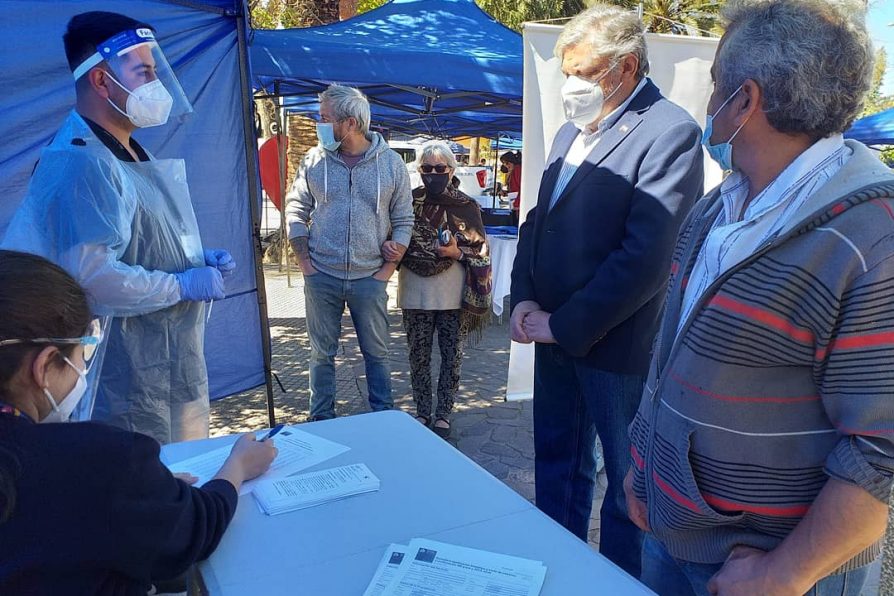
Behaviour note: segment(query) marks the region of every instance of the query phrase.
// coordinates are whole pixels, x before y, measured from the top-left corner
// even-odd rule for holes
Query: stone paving
[[[533,501],[534,493],[532,402],[504,402],[509,355],[508,322],[495,319],[478,345],[467,347],[449,442],[472,460],[527,499]],[[269,265],[265,269],[270,323],[273,342],[273,368],[287,392],[283,393],[277,384],[274,394],[278,422],[303,423],[308,413],[308,366],[309,346],[305,327],[303,284],[300,274],[292,273],[292,287],[288,287],[286,274]],[[336,361],[338,415],[350,415],[369,411],[366,396],[365,371],[351,320],[347,313],[343,319],[343,332]],[[260,388],[212,403],[211,436],[267,427],[265,389]],[[389,285],[389,313],[391,321],[390,356],[395,407],[414,414],[406,345],[399,311],[396,307],[396,276]],[[873,580],[864,594],[894,594],[894,585],[889,580],[894,574],[894,561],[885,556],[885,580],[879,590],[879,563],[875,566]],[[605,477],[600,475],[595,497],[589,537],[592,546],[598,549],[599,507],[604,493]],[[437,376],[439,357],[436,348],[432,356],[433,378]]]

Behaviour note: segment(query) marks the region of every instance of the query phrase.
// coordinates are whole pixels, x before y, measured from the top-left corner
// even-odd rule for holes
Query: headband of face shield
[[[120,32],[97,46],[97,52],[86,59],[75,69],[73,75],[76,80],[95,67],[101,67],[109,76],[127,95],[127,101],[123,109],[109,98],[111,105],[130,120],[136,126],[142,128],[161,125],[173,118],[177,121],[194,110],[150,29],[141,28]]]
[[[103,336],[102,325],[100,319],[93,319],[89,325],[84,336],[69,338],[56,338],[8,339],[0,340],[0,347],[12,345],[33,344],[68,345],[84,345],[83,357],[88,369],[92,363],[93,356],[95,355],[98,347],[102,342]]]

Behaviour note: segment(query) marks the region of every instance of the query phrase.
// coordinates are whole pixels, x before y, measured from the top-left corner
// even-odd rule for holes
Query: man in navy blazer
[[[683,109],[664,98],[647,77],[648,64],[643,25],[635,14],[613,6],[595,5],[568,22],[555,48],[567,78],[561,92],[568,122],[557,132],[542,179],[537,202],[522,226],[511,280],[511,330],[514,341],[535,344],[534,428],[537,506],[583,540],[587,540],[596,471],[595,444],[597,433],[603,449],[608,485],[601,511],[600,552],[637,578],[640,570],[641,533],[627,516],[622,484],[630,457],[627,429],[639,404],[658,322],[675,239],[685,215],[703,189],[703,165],[699,126]]]

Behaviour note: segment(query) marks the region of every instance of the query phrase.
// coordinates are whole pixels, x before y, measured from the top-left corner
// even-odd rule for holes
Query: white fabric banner
[[[553,56],[553,50],[562,26],[526,23],[523,30],[524,57],[523,124],[522,200],[520,213],[524,216],[535,205],[546,158],[555,134],[565,120],[559,91],[564,80],[559,59]],[[665,96],[687,110],[704,127],[707,103],[712,90],[710,70],[719,39],[659,34],[647,34],[650,69],[649,76]],[[533,395],[533,345],[511,343],[506,400],[530,399]],[[705,190],[712,188],[721,182],[722,171],[705,153]]]

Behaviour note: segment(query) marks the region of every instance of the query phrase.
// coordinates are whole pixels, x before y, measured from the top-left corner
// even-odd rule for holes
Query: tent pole
[[[243,131],[245,143],[246,172],[248,180],[249,201],[251,210],[256,286],[265,381],[268,424],[271,428],[276,424],[273,393],[272,360],[272,341],[270,333],[267,305],[267,300],[261,246],[260,219],[260,191],[258,152],[254,123],[254,111],[247,41],[248,25],[247,2],[242,0],[236,15],[236,22],[243,119]]]
[[[499,162],[500,137],[498,132],[496,140],[495,156],[494,167],[494,185],[493,189],[492,202],[493,208],[497,208],[499,204],[496,197],[497,195],[497,186],[498,174],[499,170],[497,166]]]
[[[285,217],[285,192],[287,171],[286,166],[286,152],[285,145],[287,137],[285,126],[284,108],[281,96],[276,98],[276,112],[278,128],[277,148],[278,152],[278,167],[280,202],[279,208],[280,216],[280,255],[279,264],[281,273],[284,259],[287,276],[287,287],[292,288]],[[280,81],[274,81],[274,93],[278,95],[280,88]]]

